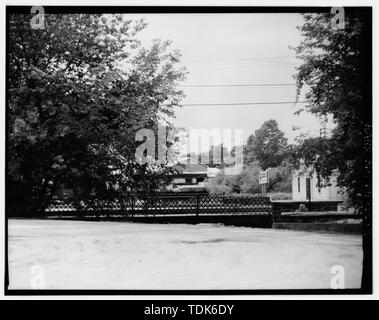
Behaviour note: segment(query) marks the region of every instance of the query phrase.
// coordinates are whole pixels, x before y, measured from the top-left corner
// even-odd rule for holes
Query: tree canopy
[[[271,192],[291,192],[291,165],[286,161],[290,155],[288,151],[287,139],[284,134],[279,128],[276,120],[272,119],[263,123],[261,127],[255,131],[255,133],[249,136],[244,147],[244,166],[239,174],[232,176],[227,176],[222,171],[209,185],[209,190],[213,193],[238,193],[255,194],[260,193],[261,189],[259,182],[259,175],[260,171],[270,168],[269,173],[269,182],[266,189]],[[227,149],[223,152],[227,155]]]
[[[333,16],[329,14],[304,14],[304,23],[300,28],[303,39],[300,45],[296,48],[296,53],[301,62],[296,78],[299,92],[304,88],[306,92],[307,110],[319,116],[332,116],[335,127],[330,138],[309,139],[302,142],[298,150],[297,159],[304,159],[307,165],[312,165],[324,177],[329,177],[333,169],[337,169],[339,173],[337,182],[346,192],[351,203],[363,216],[363,255],[362,288],[370,291],[372,287],[372,228],[372,98],[371,94],[372,76],[371,64],[372,58],[372,32],[371,27],[372,13],[370,8],[352,8],[345,10],[344,28],[333,28],[331,24]]]
[[[184,94],[176,86],[185,77],[185,71],[177,66],[180,59],[179,52],[171,50],[169,41],[155,41],[150,48],[143,48],[137,39],[137,33],[147,25],[142,21],[132,21],[121,15],[57,14],[45,15],[45,29],[34,29],[30,27],[30,15],[13,14],[9,20],[8,80],[9,85],[8,98],[8,183],[10,203],[23,204],[25,210],[41,210],[57,190],[59,186],[66,185],[77,190],[76,194],[107,193],[121,187],[125,190],[149,190],[161,187],[165,175],[158,175],[166,170],[163,166],[136,163],[135,156],[135,132],[142,128],[156,128],[158,122],[173,116],[173,106],[178,104]]]
[[[298,86],[298,93],[302,88],[306,93],[306,109],[320,117],[332,116],[335,127],[330,138],[318,138],[306,139],[300,146],[297,159],[303,158],[308,165],[312,164],[323,177],[329,177],[334,169],[339,170],[338,184],[345,189],[353,205],[361,211],[366,207],[371,194],[369,181],[371,181],[371,153],[370,86],[370,71],[368,67],[370,56],[369,43],[366,42],[369,31],[366,17],[359,11],[350,11],[345,15],[345,29],[336,29],[331,27],[331,14],[304,14],[305,23],[299,28],[304,39],[296,49],[296,53],[301,62],[296,78]]]
[[[287,139],[279,128],[276,120],[272,119],[263,123],[260,129],[256,130],[254,135],[249,136],[244,149],[244,163],[249,164],[258,161],[263,169],[280,166],[282,162],[286,157]]]

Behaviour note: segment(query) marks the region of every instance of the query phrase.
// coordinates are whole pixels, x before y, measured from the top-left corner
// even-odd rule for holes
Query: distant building
[[[172,177],[172,183],[167,187],[171,191],[184,191],[182,192],[191,191],[205,191],[208,175],[208,166],[200,163],[188,157],[185,161],[183,160],[174,167],[179,172]]]
[[[298,170],[294,170],[292,173],[292,200],[297,201],[339,201],[343,200],[342,189],[337,186],[337,178],[338,174],[336,170],[331,177],[327,186],[325,186],[326,182],[323,178],[317,176],[316,172],[312,172],[311,168],[305,168],[304,166]],[[322,186],[318,186],[318,182],[320,182]]]

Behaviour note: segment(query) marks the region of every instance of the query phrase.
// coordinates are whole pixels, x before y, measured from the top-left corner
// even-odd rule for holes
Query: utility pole
[[[321,129],[320,127],[320,137],[323,138],[327,138],[327,129],[326,127],[322,127]]]
[[[320,137],[323,138],[327,138],[327,129],[326,125],[327,121],[327,117],[325,116],[324,115],[321,125],[322,127],[320,129]]]
[[[224,167],[224,163],[223,152],[223,142],[221,142],[221,152],[220,150],[221,154],[221,167]]]

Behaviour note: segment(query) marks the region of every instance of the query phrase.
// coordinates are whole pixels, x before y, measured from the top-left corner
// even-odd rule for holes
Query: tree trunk
[[[372,212],[364,212],[362,219],[362,226],[363,230],[362,237],[363,261],[362,272],[361,289],[366,293],[372,293],[372,253],[373,255],[372,248]]]

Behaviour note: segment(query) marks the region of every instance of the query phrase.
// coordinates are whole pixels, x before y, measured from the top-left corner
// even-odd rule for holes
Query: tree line
[[[71,188],[78,197],[116,197],[120,191],[153,192],[164,188],[169,179],[170,169],[163,164],[140,164],[135,161],[135,150],[139,143],[134,140],[135,132],[142,128],[156,128],[158,121],[165,121],[174,115],[173,107],[180,104],[183,94],[177,85],[186,77],[186,71],[179,67],[180,53],[171,49],[169,41],[155,41],[150,48],[143,48],[138,40],[138,33],[147,25],[142,21],[131,21],[123,15],[49,14],[45,18],[45,28],[35,30],[30,27],[31,15],[11,14],[9,20],[7,120],[7,203],[11,206],[19,206],[26,212],[41,211],[64,186]],[[245,166],[243,174],[224,183],[227,189],[238,192],[257,192],[257,168],[271,168],[272,175],[269,190],[288,191],[290,165],[297,167],[301,158],[326,180],[336,168],[339,174],[337,183],[346,190],[349,200],[359,211],[364,212],[371,201],[371,144],[370,73],[369,64],[371,52],[367,43],[370,32],[367,13],[356,10],[345,12],[345,29],[334,30],[330,24],[332,14],[304,14],[304,24],[298,28],[303,40],[295,50],[300,63],[296,75],[298,90],[306,89],[306,110],[320,117],[330,115],[336,127],[328,139],[320,137],[304,139],[295,147],[288,145],[286,139],[274,120],[268,121],[249,138],[245,146]]]
[[[70,189],[76,199],[105,198],[114,198],[127,191],[151,193],[164,187],[171,169],[163,164],[139,164],[135,158],[135,150],[138,144],[135,140],[135,132],[142,128],[156,129],[158,121],[163,121],[173,115],[173,107],[179,103],[184,94],[177,86],[186,77],[186,71],[178,66],[180,53],[170,48],[170,42],[157,40],[148,48],[142,47],[136,35],[147,25],[142,21],[132,21],[124,15],[76,14],[46,14],[44,29],[31,29],[30,22],[32,15],[12,13],[9,17],[8,66],[7,79],[8,83],[7,170],[7,203],[9,210],[20,210],[25,215],[37,214],[45,209],[50,200],[61,195],[65,188]]]
[[[259,174],[261,170],[269,169],[269,182],[267,187],[269,192],[284,193],[291,193],[291,181],[292,165],[290,161],[290,154],[291,147],[288,145],[288,141],[284,134],[279,128],[276,120],[272,119],[263,123],[261,127],[248,137],[247,141],[243,147],[243,167],[240,173],[236,175],[227,175],[222,171],[214,178],[209,181],[208,188],[211,193],[232,193],[255,194],[259,193],[261,189],[259,183]]]

